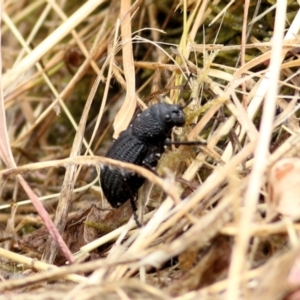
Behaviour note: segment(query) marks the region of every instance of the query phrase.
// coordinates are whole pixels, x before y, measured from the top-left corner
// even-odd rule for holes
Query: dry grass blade
[[[66,245],[53,223],[49,216],[36,195],[21,175],[18,175],[17,178],[19,182],[31,200],[40,216],[44,220],[45,224],[48,229],[50,234],[55,241],[55,243],[59,246],[60,250],[64,253],[67,259],[72,261],[72,255],[69,249]],[[15,167],[16,165],[11,149],[9,142],[5,111],[4,102],[2,80],[2,57],[0,57],[0,111],[0,137],[1,143],[0,149],[1,153],[0,154],[2,159],[8,167]]]
[[[7,89],[14,81],[24,73],[38,61],[50,49],[62,39],[83,20],[91,13],[101,4],[106,1],[88,1],[78,10],[70,17],[49,36],[27,56],[13,69],[12,69],[4,76],[3,81],[3,90]]]
[[[8,251],[2,248],[0,248],[0,254],[1,256],[16,262],[27,265],[27,266],[40,271],[46,271],[52,269],[56,269],[57,267],[53,265],[47,264],[43,262],[37,261],[28,257]],[[66,275],[65,278],[74,282],[81,282],[86,280],[86,278],[82,276],[76,275],[72,274],[74,275]]]
[[[76,169],[77,169],[76,165],[69,165],[66,169],[66,173],[64,179],[60,200],[57,207],[55,219],[55,224],[61,234],[65,229],[67,218],[70,208],[70,204],[73,192],[75,181]],[[86,126],[87,119],[95,93],[101,79],[100,74],[97,79],[94,83],[91,93],[86,102],[82,116],[78,128],[70,155],[71,159],[80,154],[84,133]],[[54,260],[56,255],[57,249],[55,242],[51,238],[47,243],[46,251],[44,254],[44,260],[47,262],[52,264]]]
[[[131,9],[131,1],[125,0],[121,2],[120,14],[121,24],[121,39],[122,46],[124,74],[126,81],[126,96],[122,106],[115,118],[114,123],[114,138],[118,137],[121,131],[125,130],[127,128],[136,108],[135,85],[135,73],[133,55],[133,50],[131,36],[131,17],[130,13]],[[137,3],[135,3],[132,8],[135,8]]]
[[[291,300],[299,298],[300,290],[299,220],[298,165],[300,147],[299,102],[300,87],[299,1],[211,1],[205,0],[125,1],[17,1],[3,0],[2,7],[1,63],[3,70],[0,93],[0,275],[0,299],[80,300],[117,299],[266,299]],[[154,173],[147,168],[105,157],[111,143],[134,119],[137,104],[142,109],[161,101],[181,104],[186,120],[183,127],[175,127],[171,134],[172,142],[164,149]],[[141,229],[135,225],[130,200],[115,210],[103,195],[99,180],[102,166],[117,168],[125,175],[136,173],[149,181],[137,192]],[[126,146],[121,156],[139,152]],[[141,143],[151,152],[156,145]],[[145,126],[145,132],[152,134],[151,126]],[[205,145],[198,145],[195,141],[205,141]],[[126,132],[134,135],[135,128]],[[60,245],[58,250],[52,238]]]
[[[268,149],[271,139],[273,123],[276,106],[276,98],[278,94],[278,90],[275,88],[278,84],[281,61],[278,60],[278,57],[282,57],[282,43],[284,34],[285,16],[287,2],[283,1],[277,6],[276,13],[276,19],[273,41],[274,44],[271,56],[269,71],[266,76],[270,76],[269,81],[268,90],[264,104],[261,125],[261,130],[258,137],[257,146],[254,153],[255,159],[252,172],[251,171],[250,180],[245,197],[245,209],[240,222],[240,231],[232,256],[232,262],[230,270],[230,275],[232,279],[228,288],[228,292],[227,299],[239,299],[239,291],[237,283],[234,279],[240,274],[245,267],[245,262],[243,259],[246,254],[250,237],[249,229],[255,213],[261,187],[269,153]]]

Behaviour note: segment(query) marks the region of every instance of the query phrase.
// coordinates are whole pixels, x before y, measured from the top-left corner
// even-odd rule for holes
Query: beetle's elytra
[[[167,139],[170,138],[171,130],[176,126],[183,126],[185,122],[185,115],[181,106],[175,104],[159,103],[151,106],[140,114],[136,118],[128,128],[120,134],[120,135],[112,144],[107,153],[106,157],[142,166],[150,170],[154,170],[162,153],[164,152],[164,146]],[[144,178],[132,172],[116,169],[112,169],[105,166],[102,170],[101,175],[101,184],[103,192],[112,207],[117,208],[124,204],[128,199],[134,200],[138,190],[144,182]]]

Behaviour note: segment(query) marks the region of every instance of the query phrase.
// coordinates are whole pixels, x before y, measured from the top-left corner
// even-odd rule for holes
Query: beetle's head
[[[166,126],[170,128],[174,127],[175,126],[183,126],[185,123],[185,115],[181,106],[176,104],[173,104],[161,103],[156,105],[156,109],[157,115],[160,121]]]
[[[168,138],[173,127],[178,126],[183,126],[185,123],[185,115],[183,109],[180,105],[163,103],[159,103],[151,106],[147,109],[142,112],[133,122],[131,126],[133,134],[141,139],[153,142],[162,143]]]

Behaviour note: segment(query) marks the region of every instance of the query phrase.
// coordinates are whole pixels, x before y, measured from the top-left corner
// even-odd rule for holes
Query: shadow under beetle
[[[142,166],[154,172],[161,155],[164,151],[164,147],[170,138],[172,129],[176,126],[183,126],[185,123],[185,115],[182,106],[175,104],[159,103],[151,106],[138,115],[127,129],[120,134],[120,135],[112,144],[106,155],[106,157]],[[101,172],[101,186],[104,194],[112,207],[117,208],[124,204],[129,199],[134,211],[136,210],[135,200],[139,188],[143,185],[145,178],[131,171],[126,171],[115,168],[104,166]]]

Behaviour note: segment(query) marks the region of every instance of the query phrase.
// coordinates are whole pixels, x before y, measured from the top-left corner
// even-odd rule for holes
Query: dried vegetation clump
[[[138,1],[131,4],[130,0],[114,1],[6,1],[2,2],[0,117],[1,194],[0,203],[0,299],[290,299],[300,299],[300,243],[299,238],[300,198],[299,71],[299,48],[300,7],[297,1],[272,0],[250,1]],[[157,168],[159,176],[137,166],[104,158],[112,139],[128,126],[138,110],[160,101],[190,104],[185,108],[186,126],[174,130],[172,138],[177,141],[206,141],[206,145],[174,146],[167,148]],[[143,227],[136,228],[129,201],[118,209],[112,209],[103,197],[99,183],[100,169],[104,164],[136,172],[149,179],[139,193],[138,212]]]

